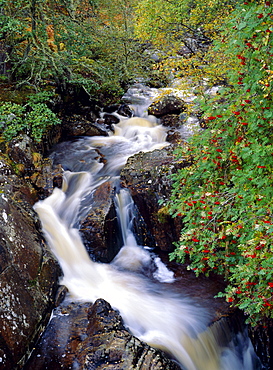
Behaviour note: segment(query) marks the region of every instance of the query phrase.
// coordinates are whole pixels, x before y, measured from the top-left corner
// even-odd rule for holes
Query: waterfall
[[[153,273],[151,274],[157,281],[170,283],[174,281],[174,273],[168,270],[159,257],[146,250],[150,248],[145,247],[143,248],[138,245],[132,229],[133,228],[134,210],[134,203],[127,189],[122,189],[117,193],[115,201],[123,239],[123,247],[112,262],[112,264],[125,270],[134,271],[140,271],[145,274],[145,272]]]
[[[142,246],[138,246],[131,227],[134,215],[132,199],[127,191],[122,188],[116,195],[116,204],[118,211],[124,245],[111,264],[97,263],[91,260],[83,244],[77,226],[81,217],[88,212],[88,207],[92,207],[92,194],[97,187],[110,178],[119,179],[119,172],[131,155],[140,151],[149,151],[166,146],[166,129],[143,113],[146,109],[140,108],[134,110],[142,113],[146,117],[123,119],[115,127],[114,133],[108,137],[96,137],[80,138],[68,146],[62,143],[53,155],[54,162],[62,164],[64,171],[63,189],[56,188],[48,198],[37,203],[34,207],[40,218],[46,239],[53,252],[59,260],[63,273],[62,283],[69,289],[69,299],[92,302],[101,297],[109,302],[113,308],[118,309],[126,325],[135,336],[151,345],[164,350],[178,361],[185,370],[254,370],[259,368],[255,364],[255,355],[249,340],[245,341],[245,335],[235,341],[246,343],[247,348],[242,354],[235,350],[234,340],[227,335],[226,330],[220,331],[208,326],[212,319],[210,313],[198,303],[186,296],[172,291],[171,284],[174,278],[172,274],[159,259]],[[144,274],[150,267],[153,272],[152,278]]]

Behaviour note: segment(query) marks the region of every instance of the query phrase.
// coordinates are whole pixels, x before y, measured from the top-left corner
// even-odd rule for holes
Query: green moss
[[[164,223],[168,222],[169,216],[169,207],[167,206],[163,206],[165,207],[162,207],[158,210],[157,215],[158,220],[160,223]]]

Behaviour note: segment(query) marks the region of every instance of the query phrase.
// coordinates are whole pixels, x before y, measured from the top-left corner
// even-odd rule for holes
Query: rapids
[[[61,143],[52,155],[55,164],[60,163],[64,170],[63,176],[64,180],[62,189],[56,188],[48,198],[37,203],[34,207],[40,218],[47,242],[58,259],[63,271],[62,283],[69,289],[68,299],[93,302],[99,298],[103,298],[119,311],[126,325],[135,336],[151,345],[164,350],[180,363],[182,368],[188,370],[254,370],[260,368],[249,339],[242,334],[234,339],[228,333],[228,328],[209,326],[212,318],[210,313],[189,297],[171,291],[171,283],[174,279],[173,275],[159,259],[143,247],[138,245],[131,229],[133,213],[133,204],[128,191],[119,188],[119,173],[129,157],[140,151],[149,151],[166,147],[166,128],[157,123],[155,118],[146,116],[143,100],[134,110],[141,113],[143,117],[123,118],[115,127],[114,132],[110,137],[86,137],[70,143]],[[91,260],[84,246],[77,228],[81,219],[92,205],[92,194],[98,186],[109,179],[116,183],[117,192],[115,201],[121,227],[124,246],[110,264],[97,263]],[[153,273],[152,279],[144,274],[150,266]]]

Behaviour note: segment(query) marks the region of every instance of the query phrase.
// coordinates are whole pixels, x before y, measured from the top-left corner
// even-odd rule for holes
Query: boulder
[[[98,299],[93,305],[90,303],[79,303],[67,302],[55,310],[53,318],[28,362],[23,370],[39,370],[52,369],[57,370],[73,368],[80,370],[86,369],[107,370],[122,370],[135,369],[148,370],[152,369],[157,370],[181,370],[180,366],[166,357],[162,351],[153,348],[131,335],[125,328],[121,316],[107,302],[102,299]]]
[[[95,122],[85,119],[82,115],[73,114],[75,115],[64,117],[62,125],[62,138],[65,139],[70,137],[81,136],[108,136],[108,131],[106,127],[103,123]]]
[[[155,244],[150,247],[156,247],[163,251],[173,251],[173,242],[179,239],[182,226],[182,222],[180,217],[172,218],[165,207],[159,205],[159,200],[169,199],[171,189],[171,182],[168,177],[174,170],[189,165],[189,161],[176,159],[173,153],[174,147],[170,146],[163,149],[145,153],[139,153],[129,158],[125,167],[121,172],[121,183],[123,187],[129,188],[133,199],[138,209],[140,214],[143,218],[147,227],[147,231],[152,235]]]
[[[1,238],[0,251],[0,355],[1,369],[19,369],[22,365],[48,321],[55,302],[55,296],[58,286],[58,279],[61,274],[60,268],[56,260],[47,247],[42,236],[39,222],[31,206],[35,199],[35,191],[26,183],[17,177],[10,165],[6,162],[5,157],[0,157],[0,232]]]
[[[120,122],[120,119],[116,116],[112,114],[106,113],[103,115],[104,123],[107,126],[105,127],[111,128],[113,124],[116,124]]]
[[[125,119],[133,116],[133,112],[127,104],[123,104],[119,105],[115,105],[107,107],[104,108],[103,116],[104,117],[98,121],[102,120],[102,121],[107,128],[113,131],[113,124],[117,124],[121,121],[120,120],[119,116],[123,116]]]
[[[133,112],[129,106],[130,105],[125,104],[121,104],[118,109],[117,112],[119,114],[125,117],[128,117],[129,118],[133,116]]]
[[[54,172],[52,166],[52,160],[48,158],[43,159],[40,157],[38,161],[35,164],[35,169],[32,174],[31,176],[27,177],[31,183],[35,188],[39,196],[39,199],[43,199],[50,195],[52,192],[55,185],[52,176],[53,178]]]
[[[168,114],[166,115],[165,115],[161,118],[160,123],[164,126],[169,127],[176,128],[180,127],[181,123],[180,116],[176,114]]]
[[[161,117],[165,115],[175,114],[179,114],[185,110],[186,110],[186,103],[180,98],[172,94],[168,94],[170,95],[165,95],[160,99],[152,103],[148,108],[148,113],[157,117]]]
[[[166,141],[174,145],[176,145],[180,143],[185,142],[185,138],[183,138],[183,137],[179,131],[175,129],[169,129],[167,133]]]
[[[125,104],[114,104],[116,105],[112,105],[105,107],[104,107],[103,111],[107,113],[115,113],[115,112],[122,116],[127,117],[129,118],[133,116],[133,113],[129,105]]]
[[[46,158],[44,159],[42,154],[47,152],[49,143],[53,143],[55,141],[48,138],[47,143],[43,145],[35,143],[33,141],[28,135],[22,134],[11,140],[3,150],[8,156],[9,162],[15,170],[18,177],[23,176],[25,180],[29,183],[33,193],[33,200],[29,202],[32,204],[38,200],[38,192],[41,199],[51,194],[53,187],[52,172],[53,172],[51,159]],[[34,196],[35,192],[37,196]]]
[[[119,226],[115,208],[113,201],[114,191],[114,187],[112,181],[107,181],[98,187],[93,194],[92,207],[86,217],[81,221],[80,228],[80,232],[85,246],[90,256],[94,259],[101,262],[110,262],[118,252],[122,246],[122,239]]]
[[[132,368],[136,369],[175,370],[181,369],[178,365],[165,357],[161,351],[150,347],[131,335],[125,328],[121,316],[105,301],[99,298],[88,311],[88,317],[89,321],[87,329],[87,337],[80,346],[79,350],[78,361],[80,364],[80,368],[88,369],[107,370],[105,369],[126,370]]]

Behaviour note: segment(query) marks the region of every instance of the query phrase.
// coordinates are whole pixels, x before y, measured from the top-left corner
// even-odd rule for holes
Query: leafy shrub
[[[226,25],[226,30],[222,35],[222,41],[214,46],[234,61],[235,68],[229,70],[227,78],[229,83],[214,100],[201,102],[204,112],[204,118],[208,127],[201,134],[193,137],[189,144],[176,152],[178,156],[192,158],[192,165],[179,171],[173,175],[173,190],[169,207],[173,216],[182,216],[185,225],[175,251],[171,255],[171,259],[176,259],[181,262],[189,261],[188,268],[195,271],[197,275],[201,273],[208,275],[213,272],[224,275],[228,283],[226,290],[218,295],[226,297],[227,301],[245,311],[249,322],[254,325],[265,318],[273,318],[273,268],[273,209],[272,202],[273,168],[272,83],[273,77],[272,58],[273,54],[272,41],[272,6],[269,1],[255,2],[239,4]]]
[[[52,91],[40,91],[36,93],[28,95],[28,104],[31,105],[38,103],[46,103],[51,100],[50,99],[54,97],[54,92]]]
[[[42,103],[33,103],[31,99],[30,104],[23,106],[15,103],[7,102],[0,104],[0,123],[3,134],[4,139],[8,141],[12,140],[15,137],[21,132],[27,133],[35,142],[40,142],[45,132],[52,126],[60,123],[60,119],[48,108],[46,104]]]

